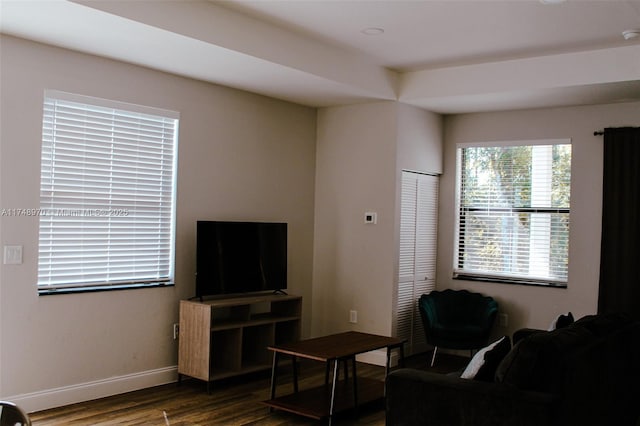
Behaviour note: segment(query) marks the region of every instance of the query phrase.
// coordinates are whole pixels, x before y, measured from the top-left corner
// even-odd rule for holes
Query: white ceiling
[[[314,38],[362,52],[372,58],[376,64],[389,68],[404,71],[439,66],[456,65],[620,46],[626,44],[621,35],[623,30],[640,27],[640,2],[627,0],[607,1],[575,0],[556,5],[546,5],[537,0],[469,1],[449,0],[397,1],[325,1],[292,0],[286,1],[226,0],[213,3],[224,6]],[[386,31],[380,36],[368,36],[361,33],[364,28],[381,28]]]
[[[397,100],[442,113],[451,113],[636,101],[640,100],[640,38],[624,41],[621,31],[640,28],[640,0],[569,0],[560,4],[543,4],[537,0],[490,1],[486,0],[288,0],[216,1],[176,0],[154,1],[119,0],[0,0],[0,31],[7,34],[111,58],[313,106],[323,106],[375,100]],[[369,27],[385,29],[381,35],[365,35],[360,31]]]

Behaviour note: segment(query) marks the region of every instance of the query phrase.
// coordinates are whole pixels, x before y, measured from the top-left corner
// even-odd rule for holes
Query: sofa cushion
[[[449,324],[445,326],[440,323],[435,323],[432,328],[432,331],[434,335],[439,337],[456,339],[467,338],[475,336],[482,333],[483,329],[479,326],[466,324]]]
[[[593,341],[594,335],[586,328],[579,326],[571,326],[554,331],[534,334],[517,343],[500,364],[496,373],[496,380],[522,389],[556,393],[561,391],[564,381],[564,375],[568,366],[572,361],[573,356]]]
[[[628,315],[621,313],[610,313],[612,314],[598,315],[590,315],[582,318],[575,322],[575,326],[579,326],[588,330],[596,336],[607,336],[616,330],[621,329],[635,322],[633,318]]]
[[[490,382],[494,381],[495,373],[501,361],[509,352],[511,348],[511,343],[508,336],[504,336],[490,345],[478,351],[474,356],[460,377],[464,378]]]

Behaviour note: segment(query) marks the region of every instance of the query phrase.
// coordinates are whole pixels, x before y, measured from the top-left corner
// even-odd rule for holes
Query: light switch
[[[4,265],[13,264],[22,264],[22,245],[17,245],[15,246],[4,246]]]

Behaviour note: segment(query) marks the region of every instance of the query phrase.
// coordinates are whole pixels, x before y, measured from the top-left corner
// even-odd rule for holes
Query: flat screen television
[[[287,223],[262,222],[201,221],[197,221],[196,238],[196,297],[201,299],[208,296],[270,291],[284,291],[287,287]]]

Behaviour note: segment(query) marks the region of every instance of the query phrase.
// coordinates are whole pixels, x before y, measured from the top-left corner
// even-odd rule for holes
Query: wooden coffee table
[[[399,350],[399,365],[404,366],[404,340],[353,331],[268,347],[273,353],[270,399],[263,402],[273,409],[280,409],[316,419],[328,417],[330,425],[334,414],[353,408],[357,408],[359,404],[373,401],[384,397],[384,382],[368,378],[357,378],[356,355],[383,348],[387,348],[387,356],[385,372],[385,378],[389,371],[391,352],[395,349]],[[325,385],[316,388],[299,391],[298,386],[297,357],[320,361],[326,364]],[[276,397],[277,373],[279,358],[283,354],[292,356],[294,394]],[[339,366],[342,362],[344,369],[344,380],[339,381]],[[348,366],[350,360],[352,365],[351,379],[348,378]],[[329,381],[329,371],[333,363],[333,380]]]

